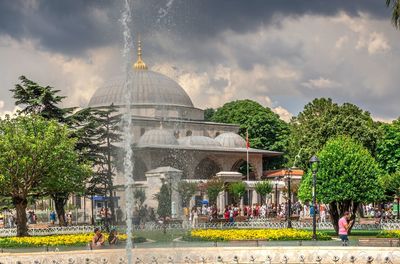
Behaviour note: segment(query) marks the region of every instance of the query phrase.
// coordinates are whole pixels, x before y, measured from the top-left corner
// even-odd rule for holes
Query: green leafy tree
[[[329,204],[329,209],[331,220],[336,232],[338,232],[338,221],[344,212],[348,211],[352,213],[353,220],[358,207],[361,203],[366,203],[379,201],[383,199],[382,187],[379,183],[379,179],[382,174],[378,164],[366,148],[352,138],[345,136],[341,136],[329,140],[324,147],[318,154],[320,161],[316,176],[317,180],[316,185],[316,197],[318,202]],[[312,201],[312,173],[309,171],[302,179],[298,194],[302,201]]]
[[[397,29],[400,29],[400,0],[386,0],[386,6],[392,9],[392,16],[391,18],[393,26]]]
[[[231,183],[228,185],[228,192],[233,196],[235,204],[239,204],[241,199],[245,193],[246,189],[246,187],[245,183],[240,181],[241,182],[237,182]]]
[[[380,179],[380,181],[385,191],[385,196],[386,194],[387,201],[392,202],[395,198],[400,197],[400,171],[398,171],[392,174],[384,174]]]
[[[377,160],[381,166],[387,173],[392,174],[396,172],[396,171],[400,171],[400,118],[389,124],[382,124],[380,127],[381,132],[381,136],[378,141],[377,152]]]
[[[264,205],[266,198],[266,196],[272,192],[272,185],[269,181],[265,180],[258,182],[255,185],[255,190],[261,197],[262,202]]]
[[[180,195],[183,207],[188,207],[191,199],[196,192],[197,190],[197,183],[182,181],[181,180],[178,184],[178,192]]]
[[[46,195],[52,187],[57,184],[63,184],[70,181],[64,179],[78,179],[85,178],[88,174],[88,168],[80,162],[77,154],[74,149],[75,145],[75,140],[70,138],[68,129],[64,126],[61,126],[54,121],[49,121],[37,116],[20,116],[14,119],[7,118],[0,121],[0,191],[3,196],[10,197],[16,209],[17,215],[17,236],[28,236],[26,222],[26,210],[28,198]],[[62,186],[62,188],[68,188],[71,186]]]
[[[223,191],[224,187],[224,183],[223,181],[219,179],[214,178],[208,181],[207,182],[206,187],[206,191],[211,205],[216,205],[217,198],[220,192]]]
[[[14,99],[16,99],[15,105],[23,106],[24,107],[20,114],[30,114],[42,116],[44,118],[50,120],[55,120],[61,123],[68,124],[71,129],[81,115],[72,115],[74,108],[61,108],[57,106],[60,104],[65,97],[58,95],[61,90],[56,90],[50,86],[42,86],[23,76],[19,78],[22,83],[15,85],[15,88],[10,90],[13,94]],[[65,217],[65,210],[64,208],[71,193],[80,190],[80,188],[70,188],[71,186],[84,185],[84,182],[77,182],[75,178],[71,177],[71,182],[67,182],[67,177],[63,183],[65,184],[52,185],[48,190],[53,192],[48,194],[54,201],[57,214],[58,214],[59,224],[64,225],[66,224]],[[77,143],[75,147],[79,149],[81,144]],[[70,137],[75,136],[71,132]],[[81,156],[81,161],[83,160]]]
[[[249,100],[239,100],[227,103],[217,110],[212,117],[212,121],[226,123],[231,123],[240,125],[239,134],[246,138],[246,130],[248,130],[250,146],[254,148],[277,151],[286,151],[288,143],[288,139],[290,131],[288,124],[281,120],[278,115],[273,112],[270,108],[264,107],[255,101]],[[283,156],[266,165],[267,168],[279,168],[284,162]]]
[[[304,169],[307,168],[310,157],[322,149],[322,148],[329,139],[342,135],[346,135],[351,137],[362,144],[374,155],[376,150],[377,140],[379,136],[378,126],[372,119],[369,113],[362,110],[353,104],[345,103],[339,106],[330,99],[320,98],[314,100],[306,105],[303,111],[291,120],[291,140],[289,150],[289,156],[292,158],[296,157],[296,164],[294,165]],[[292,166],[293,161],[289,162]],[[296,156],[300,153],[300,156]]]

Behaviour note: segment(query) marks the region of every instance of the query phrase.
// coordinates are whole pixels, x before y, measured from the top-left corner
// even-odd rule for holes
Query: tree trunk
[[[329,211],[331,218],[331,222],[335,230],[336,234],[338,234],[338,228],[339,230],[338,222],[340,218],[346,210],[347,211],[351,213],[351,220],[353,221],[348,231],[349,236],[351,233],[352,228],[354,225],[354,221],[356,217],[356,214],[359,204],[352,201],[344,201],[342,202],[333,202],[329,204]]]
[[[68,195],[66,194],[55,194],[53,197],[54,202],[57,215],[59,222],[59,226],[66,226],[67,223],[65,217],[65,211],[64,207],[66,204],[68,199]]]
[[[109,186],[109,194],[110,206],[111,220],[111,224],[114,225],[115,225],[115,208],[113,196],[113,189],[112,178],[111,180],[111,184]]]
[[[24,236],[28,236],[27,218],[26,216],[27,200],[25,196],[24,198],[18,197],[12,197],[12,202],[16,209],[16,216],[17,232],[17,236],[20,237]]]

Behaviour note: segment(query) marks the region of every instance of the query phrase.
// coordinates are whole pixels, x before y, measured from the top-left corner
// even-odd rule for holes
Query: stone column
[[[182,207],[180,195],[178,191],[178,185],[181,179],[182,173],[181,171],[177,172],[176,171],[174,172],[166,172],[165,175],[164,175],[171,187],[171,216],[174,219],[181,219],[182,217]]]
[[[219,214],[223,214],[224,213],[225,203],[225,195],[224,191],[223,191],[219,193],[217,200],[217,205],[219,210]]]
[[[254,204],[258,203],[258,195],[256,191],[254,190],[252,190],[252,204]]]

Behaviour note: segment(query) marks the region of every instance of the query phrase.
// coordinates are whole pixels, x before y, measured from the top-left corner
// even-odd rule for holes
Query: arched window
[[[209,158],[204,158],[206,159],[201,160],[197,166],[195,168],[195,178],[198,179],[210,179],[223,169],[221,167],[216,161],[215,161]]]
[[[215,137],[219,136],[220,134],[220,132],[216,132]]]
[[[189,129],[186,133],[186,136],[191,136],[192,135],[192,131],[190,130]]]
[[[141,136],[145,133],[146,129],[145,128],[141,128],[140,132],[140,136]]]

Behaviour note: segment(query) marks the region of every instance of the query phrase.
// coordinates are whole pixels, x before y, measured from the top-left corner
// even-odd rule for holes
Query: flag
[[[248,130],[246,130],[246,148],[249,149],[250,147],[249,139],[248,134]]]

